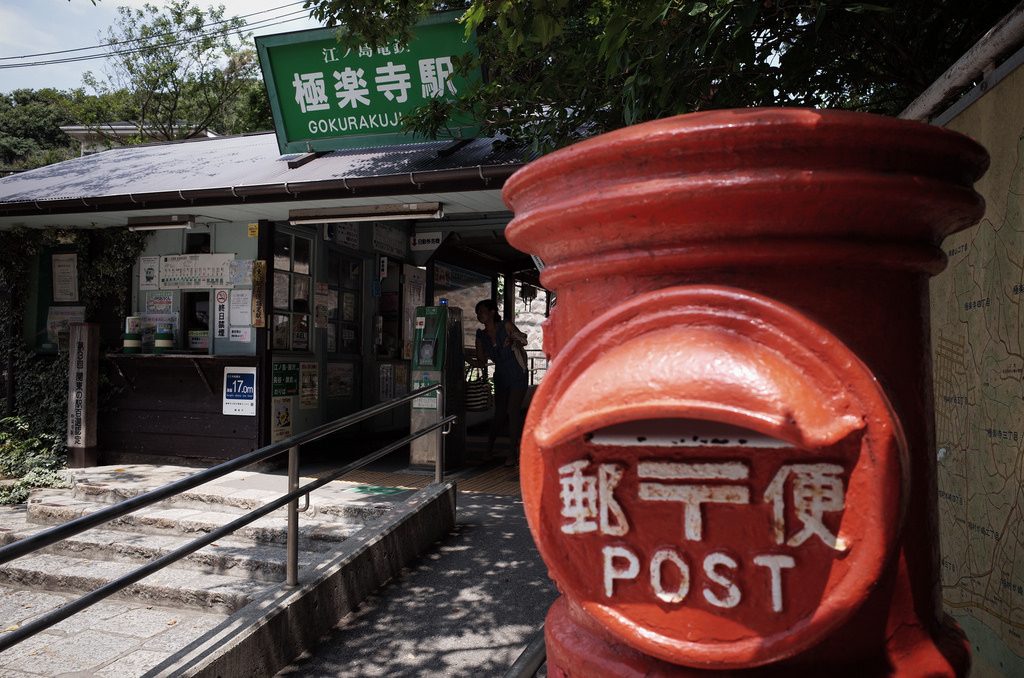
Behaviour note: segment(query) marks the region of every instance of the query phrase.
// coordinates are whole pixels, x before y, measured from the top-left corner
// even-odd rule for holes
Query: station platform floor
[[[459,492],[484,493],[505,496],[521,497],[518,470],[504,466],[498,461],[465,468],[445,475],[446,479],[455,479]],[[403,489],[421,489],[433,481],[433,475],[399,470],[390,471],[375,470],[371,467],[354,471],[342,476],[340,480],[359,483],[364,485]]]
[[[445,478],[455,481],[459,492],[480,493],[511,497],[521,497],[518,467],[504,466],[509,450],[508,438],[498,437],[492,457],[486,459],[487,435],[484,429],[469,429],[463,463],[445,472]],[[370,488],[380,488],[383,495],[387,489],[412,490],[424,488],[434,480],[433,469],[410,467],[408,448],[402,448],[362,468],[343,475],[340,480],[357,483]],[[318,477],[329,472],[339,464],[322,452],[309,455],[308,463],[304,452],[300,472],[304,476]],[[352,458],[369,453],[386,443],[386,439],[359,441],[360,452]]]

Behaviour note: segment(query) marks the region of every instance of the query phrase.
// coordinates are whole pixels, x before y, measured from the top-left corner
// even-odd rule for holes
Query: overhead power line
[[[140,42],[140,37],[128,40],[114,41],[96,45],[39,53],[0,57],[0,61],[23,59],[97,49],[105,49],[112,46]],[[211,22],[203,24],[198,30],[203,31],[213,26],[229,22],[238,19],[242,19],[283,9],[296,5],[302,4],[302,0],[252,13]],[[145,39],[152,39],[188,32],[183,30],[175,30],[151,35]]]
[[[185,40],[169,43],[163,43],[156,45],[144,45],[133,48],[96,54],[15,64],[0,64],[0,69],[26,68],[35,66],[50,65],[111,58],[116,56],[153,51],[170,47],[184,46],[218,33],[214,31],[209,33],[200,34]],[[301,20],[306,17],[283,18],[297,14],[305,14],[304,9],[299,11],[284,14],[247,25],[240,30],[259,28],[267,28]]]

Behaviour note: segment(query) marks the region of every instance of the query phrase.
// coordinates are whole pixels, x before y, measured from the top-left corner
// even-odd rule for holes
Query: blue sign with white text
[[[225,398],[232,400],[254,400],[255,396],[255,374],[249,374],[227,373],[226,381]]]
[[[231,367],[225,368],[224,377],[222,413],[226,415],[256,416],[256,367]]]

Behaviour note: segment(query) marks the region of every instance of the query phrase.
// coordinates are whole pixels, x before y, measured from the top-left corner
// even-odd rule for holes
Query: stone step
[[[279,489],[249,488],[240,489],[231,485],[229,480],[205,484],[153,505],[168,508],[188,508],[202,510],[210,508],[227,513],[243,514],[266,505],[280,497],[286,490],[286,484],[282,478]],[[359,496],[347,497],[344,502],[323,500],[315,490],[310,497],[310,509],[304,513],[325,520],[364,521],[380,517],[394,508],[394,504]],[[94,483],[82,480],[75,482],[71,495],[77,500],[107,504],[113,504],[135,496],[154,488],[125,485],[112,485],[108,483]],[[305,499],[300,499],[300,506],[304,504]]]
[[[207,533],[238,518],[238,513],[220,511],[220,507],[184,508],[151,506],[105,523],[104,528],[148,534],[194,535]],[[77,499],[68,491],[49,490],[30,496],[27,508],[27,521],[35,525],[57,525],[105,508],[106,504]],[[312,519],[300,513],[299,526],[299,538],[307,541],[340,542],[372,520],[357,521],[349,517],[336,520]],[[286,512],[284,507],[237,530],[235,536],[263,543],[285,544],[286,540]]]
[[[231,613],[240,609],[260,593],[278,585],[222,574],[204,574],[198,577],[195,572],[173,568],[166,568],[122,590],[113,597],[148,602],[157,605]],[[0,584],[18,588],[65,592],[90,592],[136,569],[137,563],[98,560],[53,553],[36,553],[15,560],[0,567]]]
[[[188,569],[198,573],[224,574],[268,582],[280,582],[285,580],[286,551],[284,545],[258,542],[232,536],[226,536],[170,565],[171,568]],[[99,528],[94,528],[45,548],[42,552],[106,561],[132,562],[139,566],[165,555],[188,543],[195,535],[164,535],[142,534]],[[336,542],[299,539],[299,565],[300,571],[330,556]],[[4,527],[0,532],[0,545],[7,544],[45,529],[8,515]]]
[[[249,678],[255,675],[272,675],[314,644],[373,591],[454,529],[455,487],[451,482],[414,492],[410,499],[344,542],[313,541],[328,550],[312,556],[318,564],[300,569],[297,588],[221,574],[202,574],[185,569],[168,568],[0,654],[0,676],[42,675],[87,676],[221,676],[225,678]],[[118,553],[125,561],[87,559],[65,552],[30,554],[0,567],[0,630],[16,626],[134,569],[143,553]],[[27,507],[0,507],[0,541],[9,542],[40,526],[27,524]],[[150,538],[104,527],[76,536],[78,543],[105,532],[121,544]],[[339,496],[350,492],[343,483],[336,489]],[[216,544],[233,544],[225,538]]]

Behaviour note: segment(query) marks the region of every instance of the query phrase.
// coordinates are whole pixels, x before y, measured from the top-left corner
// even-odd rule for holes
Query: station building
[[[509,246],[502,233],[511,216],[499,197],[504,180],[523,164],[522,152],[503,150],[491,138],[445,141],[308,153],[281,153],[275,135],[267,133],[117,148],[0,179],[0,230],[18,227],[64,229],[129,228],[148,232],[144,252],[124,281],[130,290],[128,307],[106,315],[101,328],[102,345],[118,395],[105,409],[98,425],[99,462],[135,461],[209,463],[229,458],[408,392],[413,382],[410,366],[416,307],[445,301],[463,309],[467,345],[472,346],[475,300],[497,296],[499,278],[504,282],[506,316],[512,314],[514,280],[539,285],[533,260]],[[62,327],[85,319],[75,281],[68,280],[69,254],[59,246],[39,256],[24,330],[27,341],[40,353],[59,351]],[[223,415],[224,371],[238,367],[255,368],[256,412],[251,416]],[[362,432],[409,431],[407,406],[375,418]],[[123,347],[127,329],[139,332],[140,352]],[[169,348],[156,350],[157,330],[171,333]]]

